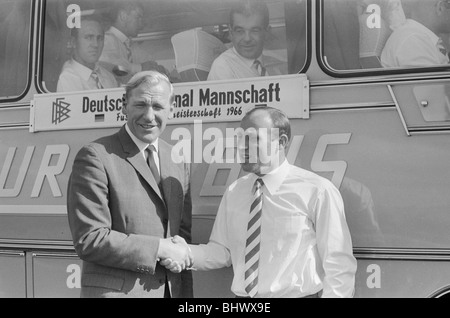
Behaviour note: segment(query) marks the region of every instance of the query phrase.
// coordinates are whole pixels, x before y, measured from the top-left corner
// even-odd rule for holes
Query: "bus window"
[[[17,98],[25,92],[29,79],[29,47],[31,30],[30,26],[31,14],[30,16],[31,5],[31,1],[27,0],[1,0],[0,3],[0,99],[6,99]]]
[[[323,0],[323,61],[327,67],[335,71],[366,71],[373,70],[377,71],[388,70],[393,71],[415,69],[424,71],[448,69],[449,64],[450,2],[446,1],[432,0],[427,1],[409,0]]]
[[[138,5],[133,7],[133,1],[100,1],[76,0],[70,1],[48,0],[46,7],[42,79],[44,88],[51,92],[57,91],[59,75],[65,63],[73,57],[73,50],[70,37],[71,30],[67,26],[67,5],[75,4],[80,7],[82,16],[91,14],[100,17],[106,31],[104,45],[98,64],[114,75],[119,86],[125,84],[132,75],[140,70],[155,69],[165,73],[175,82],[203,81],[223,78],[212,78],[211,69],[214,61],[225,52],[238,53],[239,49],[233,50],[233,41],[239,36],[230,29],[230,12],[238,1],[234,0],[217,1],[203,0],[141,0]],[[262,31],[255,26],[243,25],[237,32],[264,33],[262,53],[256,48],[259,44],[254,38],[248,39],[242,50],[247,55],[242,61],[260,59],[262,63],[258,67],[256,73],[242,74],[243,77],[277,75],[298,73],[305,68],[307,57],[307,29],[306,20],[307,0],[264,0],[257,3],[266,5],[269,16],[269,26]],[[124,28],[120,20],[131,18],[136,22],[133,30]],[[258,54],[254,59],[252,54]]]

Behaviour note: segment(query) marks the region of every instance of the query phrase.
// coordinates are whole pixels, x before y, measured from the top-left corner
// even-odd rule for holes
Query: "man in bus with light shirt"
[[[64,64],[57,83],[57,91],[61,92],[91,90],[107,88],[112,88],[119,87],[113,75],[103,67],[98,64],[99,59],[103,49],[104,43],[104,30],[102,25],[95,16],[87,16],[81,18],[80,24],[80,28],[71,28],[71,45],[73,49],[72,58]]]
[[[381,56],[381,62],[383,66],[387,68],[394,67],[424,67],[431,66],[448,65],[449,61],[448,53],[443,40],[438,36],[445,33],[447,37],[450,31],[450,1],[434,0],[408,0],[401,3],[408,18],[402,25],[396,28],[386,43]]]
[[[351,238],[345,217],[343,200],[337,188],[328,180],[313,173],[290,164],[286,159],[285,154],[291,135],[290,123],[286,115],[277,109],[266,107],[254,109],[246,114],[240,123],[243,134],[240,140],[239,147],[241,166],[248,174],[240,178],[229,186],[222,199],[208,244],[190,245],[193,267],[199,270],[209,270],[232,266],[234,274],[231,290],[237,297],[276,298],[333,298],[353,296],[357,263],[353,255]],[[167,259],[160,263],[172,271],[180,272],[184,267]],[[182,244],[187,244],[177,235],[172,241]]]
[[[121,84],[126,84],[129,79],[137,72],[149,70],[155,70],[167,74],[167,70],[164,67],[153,61],[151,55],[139,47],[133,44],[132,39],[137,36],[144,26],[144,8],[141,2],[137,1],[117,1],[113,3],[111,11],[112,26],[105,32],[105,46],[102,54],[100,58],[101,63],[115,74],[117,81]]]
[[[269,18],[269,11],[267,6],[264,1],[254,0],[245,0],[240,2],[230,11],[230,34],[233,47],[224,52],[216,58],[212,65],[208,76],[208,80],[220,80],[279,75],[287,74],[287,63],[270,56],[263,54],[264,45],[270,31]]]

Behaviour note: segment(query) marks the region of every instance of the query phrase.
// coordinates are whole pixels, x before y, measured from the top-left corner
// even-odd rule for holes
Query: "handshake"
[[[186,241],[180,236],[176,235],[175,237],[160,240],[160,244],[158,252],[158,256],[160,260],[160,264],[170,271],[174,273],[179,273],[184,270],[191,270],[194,262],[193,258],[192,253]]]

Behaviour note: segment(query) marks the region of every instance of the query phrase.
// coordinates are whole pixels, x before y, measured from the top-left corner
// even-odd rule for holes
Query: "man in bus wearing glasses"
[[[80,28],[71,28],[71,45],[73,49],[72,58],[64,63],[57,85],[57,91],[61,92],[91,90],[107,88],[112,88],[119,87],[113,75],[103,67],[98,64],[99,59],[103,49],[104,43],[104,30],[102,25],[96,17],[92,16],[82,17]]]
[[[287,74],[287,63],[263,54],[264,44],[270,30],[269,19],[269,11],[267,6],[264,1],[256,0],[243,0],[230,11],[230,31],[233,47],[221,54],[213,63],[208,76],[208,80],[214,80],[233,79],[264,76],[269,76]]]
[[[401,3],[408,18],[401,27],[396,28],[386,43],[381,56],[381,62],[384,67],[422,67],[444,65],[448,65],[449,61],[448,53],[443,41],[438,35],[450,33],[450,1],[432,0],[408,0]]]

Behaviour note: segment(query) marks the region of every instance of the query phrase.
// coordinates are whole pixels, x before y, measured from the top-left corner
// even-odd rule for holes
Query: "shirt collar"
[[[93,70],[91,69],[73,59],[72,60],[72,66],[75,70],[80,76],[83,80],[88,81],[91,75],[94,70],[99,71],[99,68],[96,62],[95,69]]]
[[[148,148],[149,144],[142,141],[135,136],[131,131],[128,125],[129,124],[125,124],[125,128],[130,137],[136,145],[141,153],[142,152],[143,152]],[[155,148],[156,153],[160,152],[159,151],[159,139],[156,139],[152,144]]]
[[[122,32],[118,29],[113,26],[111,26],[110,31],[113,34],[123,43],[128,42],[129,44],[130,40],[123,32]]]
[[[258,178],[262,178],[263,181],[270,194],[273,195],[277,192],[280,187],[288,174],[290,165],[286,158],[283,163],[278,167],[269,173],[264,175],[260,177],[255,174],[251,174],[250,181],[252,185]]]
[[[232,47],[233,51],[245,64],[247,66],[250,68],[252,67],[255,60],[255,59],[249,59],[244,57],[239,54],[235,48],[236,47]],[[262,53],[256,60],[259,60],[261,64],[261,65],[265,65],[263,64]]]

